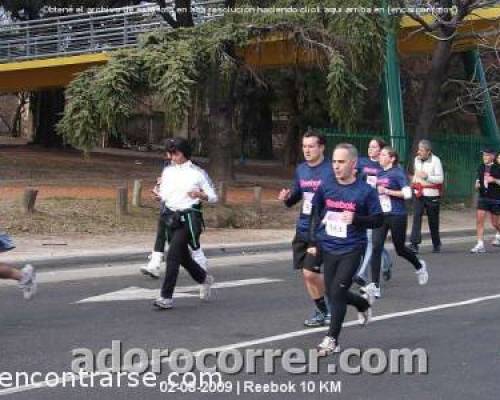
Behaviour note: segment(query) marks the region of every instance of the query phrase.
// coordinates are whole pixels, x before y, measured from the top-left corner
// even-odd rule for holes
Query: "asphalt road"
[[[8,376],[21,372],[40,372],[42,376],[71,371],[72,349],[89,348],[97,358],[99,350],[111,348],[113,340],[121,343],[121,359],[130,349],[141,348],[150,356],[153,349],[186,349],[195,352],[205,349],[225,347],[237,355],[249,350],[284,351],[313,349],[325,335],[324,329],[306,330],[301,323],[312,311],[299,276],[290,269],[289,253],[275,253],[259,256],[228,257],[221,262],[214,262],[213,272],[220,286],[213,301],[201,303],[188,275],[181,274],[178,284],[181,294],[171,311],[153,311],[150,302],[160,284],[135,273],[139,265],[120,264],[107,267],[105,277],[100,277],[102,266],[90,266],[41,272],[39,294],[30,302],[23,301],[18,288],[0,285],[0,396],[15,399],[131,399],[142,398],[197,399],[203,397],[218,399],[246,398],[301,399],[497,399],[500,373],[500,248],[483,255],[468,254],[472,241],[460,240],[444,247],[442,254],[430,254],[428,247],[423,248],[422,256],[429,264],[430,280],[426,287],[418,286],[412,267],[400,258],[396,260],[393,277],[383,288],[383,298],[374,305],[375,321],[364,329],[355,325],[355,310],[349,310],[340,341],[342,349],[360,349],[360,355],[378,351],[375,361],[390,361],[391,350],[407,349],[423,349],[427,357],[427,373],[397,374],[367,368],[358,374],[340,370],[343,353],[330,356],[312,364],[319,371],[295,374],[285,371],[279,356],[274,361],[274,373],[265,373],[263,357],[257,358],[256,373],[222,374],[219,386],[209,386],[196,368],[193,375],[175,375],[169,367],[169,359],[164,358],[157,380],[172,383],[147,387],[142,382],[136,387],[127,387],[128,377],[124,376],[118,388],[116,378],[111,388],[105,369],[91,381],[87,378],[73,388],[69,380],[55,388],[25,384],[13,388]],[[182,382],[183,377],[197,378],[196,392],[189,393],[190,388],[173,384]],[[352,356],[348,367],[359,366],[362,357]],[[282,385],[276,393],[254,392],[259,390],[276,390],[272,383]],[[335,375],[329,372],[333,363],[337,368]],[[251,365],[248,355],[243,361]],[[202,394],[203,390],[219,392]]]

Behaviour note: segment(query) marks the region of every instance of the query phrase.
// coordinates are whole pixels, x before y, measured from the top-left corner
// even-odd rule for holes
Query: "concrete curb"
[[[51,269],[100,264],[104,264],[128,262],[146,261],[150,251],[145,252],[129,251],[128,252],[105,254],[92,254],[77,256],[58,256],[47,258],[27,258],[22,261],[23,265],[29,263],[36,265],[38,269]],[[204,246],[205,255],[210,258],[215,258],[245,254],[269,253],[270,252],[281,251],[290,249],[290,241],[285,241],[260,242],[248,243],[240,243]],[[451,238],[465,237],[470,236],[474,237],[477,232],[473,229],[464,230],[446,231],[441,233],[442,239]],[[430,234],[424,233],[422,236],[423,240],[430,239]],[[490,234],[494,231],[486,231],[485,234]],[[10,262],[7,258],[5,262]],[[13,264],[19,264],[18,261]]]

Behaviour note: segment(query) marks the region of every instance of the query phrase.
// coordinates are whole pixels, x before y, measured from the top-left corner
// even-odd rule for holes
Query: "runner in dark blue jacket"
[[[378,160],[382,149],[386,144],[382,138],[379,137],[375,137],[370,140],[367,152],[368,157],[359,157],[356,169],[358,175],[374,188],[376,188],[378,174],[384,170],[380,165]],[[362,263],[354,280],[361,286],[361,291],[366,292],[365,287],[369,281],[369,272],[371,269],[371,258],[373,249],[372,230],[368,228],[367,233],[367,244]],[[392,261],[388,252],[384,250],[383,255],[384,262],[383,265],[383,272],[385,280],[389,280],[391,276],[391,271]],[[375,297],[379,297],[381,293],[375,293]]]
[[[405,199],[411,199],[412,195],[412,191],[409,186],[408,181],[404,172],[398,165],[398,156],[396,152],[392,147],[386,146],[382,151],[380,157],[380,164],[385,170],[378,175],[377,186],[379,196],[380,204],[384,213],[384,222],[382,226],[373,231],[372,278],[376,290],[380,290],[379,284],[380,274],[381,256],[385,240],[390,229],[392,240],[398,255],[404,258],[412,264],[416,271],[419,285],[425,285],[428,280],[428,274],[426,264],[423,260],[419,260],[414,253],[409,248],[405,246],[407,221],[407,213],[405,205]]]
[[[333,155],[333,164],[336,180],[331,179],[323,184],[316,194],[313,200],[313,212],[309,237],[310,247],[307,251],[314,255],[320,249],[324,263],[325,285],[332,313],[332,318],[327,335],[317,348],[321,354],[328,354],[338,350],[338,339],[345,316],[347,304],[353,305],[357,308],[359,320],[362,325],[367,324],[371,317],[371,299],[367,299],[355,294],[349,290],[354,276],[358,268],[367,243],[366,229],[379,227],[382,222],[382,213],[376,191],[355,174],[357,151],[355,147],[350,144],[338,144]]]
[[[334,179],[331,162],[324,157],[324,152],[326,140],[324,136],[309,130],[304,135],[302,141],[302,148],[305,161],[297,167],[292,188],[288,189],[282,189],[278,197],[288,208],[302,201],[301,208],[296,227],[296,234],[292,243],[294,268],[302,270],[306,288],[311,298],[315,303],[316,309],[312,317],[304,321],[304,325],[308,327],[318,327],[329,323],[329,314],[327,305],[324,298],[324,280],[320,267],[322,263],[320,254],[312,256],[307,253],[310,218],[313,197],[317,189],[327,180]]]

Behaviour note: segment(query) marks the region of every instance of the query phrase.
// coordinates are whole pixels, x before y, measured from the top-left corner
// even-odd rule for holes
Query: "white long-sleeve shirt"
[[[416,157],[414,161],[414,168],[415,174],[413,178],[413,183],[419,183],[424,186],[423,190],[423,196],[429,197],[433,197],[440,196],[440,190],[436,188],[424,187],[427,185],[439,184],[443,184],[444,180],[444,174],[441,161],[436,155],[432,154],[424,161],[419,158],[420,157]],[[416,177],[416,171],[422,171],[428,175],[425,179]]]
[[[213,183],[204,170],[193,164],[190,160],[182,164],[178,164],[172,163],[163,169],[161,180],[159,193],[162,201],[164,202],[166,207],[174,211],[186,210],[190,208],[194,205],[200,203],[200,199],[196,198],[192,198],[187,194],[192,191],[202,191],[207,195],[209,203],[214,203],[218,200]]]

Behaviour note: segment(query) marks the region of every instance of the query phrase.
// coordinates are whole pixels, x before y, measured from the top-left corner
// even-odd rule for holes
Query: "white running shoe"
[[[484,246],[484,243],[478,242],[470,251],[470,252],[475,254],[484,253],[486,252],[486,250]]]
[[[420,285],[426,285],[428,282],[429,278],[429,274],[427,268],[426,262],[425,261],[420,259],[421,260],[419,260],[422,265],[422,268],[416,271],[417,278],[419,286]]]
[[[163,298],[164,297],[159,297],[153,302],[153,306],[159,309],[165,310],[166,309],[171,309],[173,306],[173,299]]]
[[[200,292],[200,299],[206,301],[210,300],[212,290],[212,286],[214,282],[214,277],[211,275],[207,275],[204,283],[202,285],[201,283]]]
[[[19,288],[23,290],[23,295],[24,299],[29,300],[36,294],[37,288],[36,276],[36,272],[34,268],[31,264],[26,264],[24,268],[21,270],[22,274],[22,278],[19,282]]]
[[[497,233],[495,236],[495,237],[491,244],[494,245],[492,246],[500,247],[500,233]]]
[[[317,347],[318,355],[321,356],[326,356],[330,354],[339,352],[340,348],[337,344],[334,338],[330,336],[325,336],[322,341]]]
[[[375,299],[379,299],[381,297],[381,293],[380,288],[376,286],[376,284],[372,282],[364,287],[363,287],[361,291],[363,296],[370,304],[374,304],[373,303]]]
[[[163,253],[159,252],[153,252],[150,256],[150,260],[146,266],[142,266],[140,269],[141,273],[147,276],[149,276],[157,280],[160,276],[160,272],[161,264],[163,256]]]
[[[205,255],[202,248],[196,249],[198,250],[193,250],[189,248],[191,255],[193,259],[198,265],[206,271],[208,271],[208,260]]]

